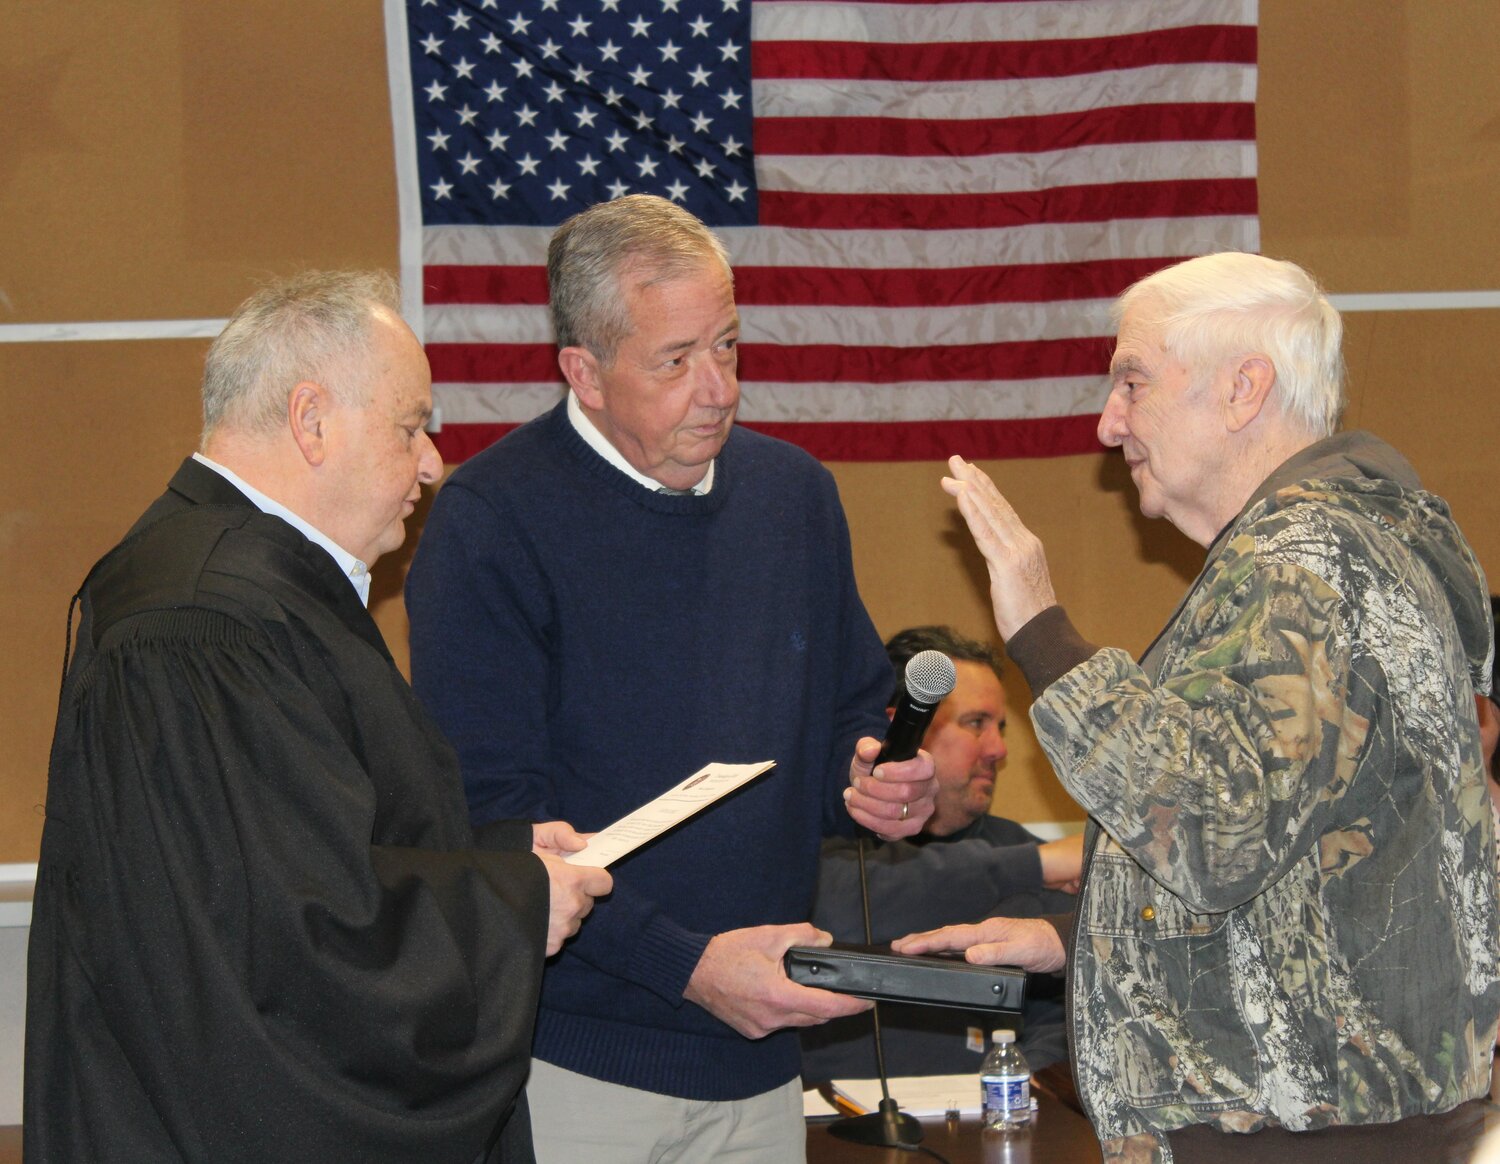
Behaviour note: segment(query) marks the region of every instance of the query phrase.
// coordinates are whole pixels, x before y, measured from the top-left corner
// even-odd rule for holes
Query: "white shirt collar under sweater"
[[[583,411],[581,404],[573,391],[569,390],[567,400],[567,416],[573,427],[587,444],[610,464],[644,487],[654,492],[662,490],[661,483],[642,474],[631,465],[620,452],[600,431]],[[710,492],[714,479],[716,462],[711,461],[703,479],[689,490],[693,494],[704,495]]]
[[[367,565],[283,505],[253,487],[229,469],[196,452],[193,459],[221,476],[232,484],[263,512],[281,518],[331,555],[355,589],[362,603],[368,607],[370,587],[370,573]]]

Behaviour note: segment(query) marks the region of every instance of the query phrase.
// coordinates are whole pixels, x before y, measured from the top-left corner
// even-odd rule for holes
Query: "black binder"
[[[836,943],[829,947],[791,947],[783,960],[789,978],[798,984],[878,1000],[1003,1012],[1021,1012],[1025,996],[1026,972],[1015,967],[974,965],[957,958],[926,955],[899,955],[886,947]]]

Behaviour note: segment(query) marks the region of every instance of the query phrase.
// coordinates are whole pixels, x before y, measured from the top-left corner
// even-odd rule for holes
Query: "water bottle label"
[[[983,1105],[986,1112],[1024,1112],[1029,1114],[1030,1102],[1030,1077],[1018,1078],[988,1078],[982,1081],[983,1091]]]

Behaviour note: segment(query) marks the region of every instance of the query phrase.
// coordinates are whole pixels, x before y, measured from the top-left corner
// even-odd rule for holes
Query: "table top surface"
[[[1038,1093],[1038,1111],[1033,1125],[1024,1131],[1004,1134],[984,1130],[974,1117],[951,1122],[938,1118],[921,1120],[925,1136],[920,1144],[953,1164],[1100,1164],[1101,1150],[1088,1119],[1052,1096]],[[809,1164],[894,1164],[933,1157],[896,1149],[852,1143],[835,1137],[829,1129],[830,1120],[809,1120],[807,1144]]]

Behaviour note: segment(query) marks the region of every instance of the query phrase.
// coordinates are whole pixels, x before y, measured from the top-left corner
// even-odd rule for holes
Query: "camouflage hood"
[[[1311,501],[1345,506],[1392,529],[1445,585],[1456,625],[1470,661],[1471,679],[1477,692],[1489,691],[1493,645],[1493,617],[1485,598],[1489,591],[1481,566],[1452,518],[1447,502],[1423,490],[1415,469],[1401,453],[1369,432],[1357,431],[1334,434],[1289,458],[1265,480],[1209,550],[1210,561],[1225,538],[1253,512],[1256,519],[1276,512],[1287,505]]]

